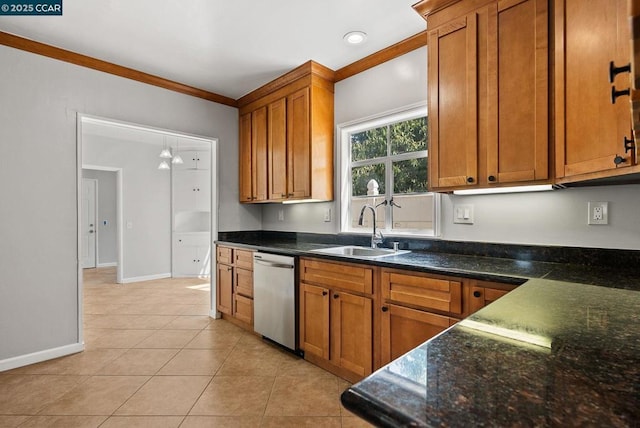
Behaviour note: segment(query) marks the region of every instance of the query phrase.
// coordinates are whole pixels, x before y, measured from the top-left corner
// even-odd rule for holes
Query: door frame
[[[78,337],[80,342],[84,344],[83,335],[83,275],[80,258],[81,250],[81,216],[82,168],[110,171],[115,171],[117,175],[116,194],[117,206],[117,277],[116,281],[122,284],[123,260],[123,200],[122,196],[123,176],[122,168],[116,168],[82,164],[82,122],[91,122],[105,125],[116,126],[159,133],[166,135],[198,139],[211,144],[211,160],[210,175],[211,182],[210,235],[211,267],[210,278],[210,305],[209,316],[218,319],[219,315],[216,310],[216,278],[214,274],[215,270],[215,242],[218,236],[218,187],[219,179],[218,150],[219,142],[218,138],[204,136],[178,131],[91,115],[78,112],[76,116],[76,192],[77,226],[76,234],[77,248],[77,268],[78,288],[77,292],[78,298]]]

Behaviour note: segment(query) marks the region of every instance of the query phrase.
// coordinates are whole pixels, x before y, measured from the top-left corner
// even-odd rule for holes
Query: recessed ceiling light
[[[343,39],[346,43],[354,45],[361,44],[365,41],[367,37],[366,33],[365,33],[361,31],[353,31],[346,33],[343,37]]]

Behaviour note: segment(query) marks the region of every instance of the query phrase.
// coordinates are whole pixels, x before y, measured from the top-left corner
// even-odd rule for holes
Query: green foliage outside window
[[[351,134],[351,161],[356,162],[413,152],[427,150],[427,118],[423,117]],[[392,165],[394,184],[394,193],[411,193],[427,191],[427,159],[423,157],[414,159],[393,161]],[[379,184],[379,194],[385,194],[385,164],[381,162],[352,168],[352,196],[363,196],[367,194],[367,183],[374,178]]]

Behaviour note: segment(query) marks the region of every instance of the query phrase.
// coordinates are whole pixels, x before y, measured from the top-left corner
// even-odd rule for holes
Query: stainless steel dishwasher
[[[254,263],[254,330],[265,337],[294,351],[297,349],[296,342],[296,324],[295,319],[296,315],[295,282],[295,258],[285,256],[256,252],[253,257]]]

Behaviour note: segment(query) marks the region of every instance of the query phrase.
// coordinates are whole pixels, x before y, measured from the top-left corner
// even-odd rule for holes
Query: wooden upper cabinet
[[[477,169],[478,146],[477,87],[477,17],[475,13],[470,13],[465,16],[443,25],[429,32],[428,66],[429,120],[429,187],[433,190],[452,187],[460,187],[477,184]]]
[[[556,0],[554,9],[555,45],[556,164],[556,176],[560,182],[568,182],[624,174],[635,164],[635,147],[625,151],[625,138],[632,138],[630,128],[629,97],[623,96],[612,104],[612,89],[623,90],[630,87],[630,73],[619,73],[611,84],[609,80],[609,68],[612,61],[616,67],[628,64],[631,58],[629,25],[627,19],[627,0]]]
[[[273,102],[268,105],[268,176],[269,198],[271,200],[285,199],[287,196],[287,105],[286,98],[282,98]]]
[[[548,125],[548,0],[501,0],[489,7],[488,38],[491,47],[488,51],[487,72],[488,85],[487,102],[487,149],[486,172],[480,179],[481,183],[494,184],[532,182],[549,179],[548,158],[549,154]]]
[[[253,200],[252,181],[252,160],[252,115],[250,112],[240,116],[239,121],[239,184],[240,202],[250,202]]]
[[[288,181],[287,196],[290,198],[307,198],[311,196],[311,173],[310,169],[311,163],[310,142],[310,115],[309,88],[303,88],[290,95],[287,99],[287,133],[288,137],[287,144],[287,170]]]
[[[427,16],[427,21],[436,25],[429,33],[429,176],[430,187],[435,190],[452,190],[464,188],[511,184],[526,184],[549,180],[548,95],[548,4],[546,0],[502,0],[496,1],[465,0],[451,3],[447,7],[436,10]],[[433,5],[439,2],[423,2]]]
[[[329,201],[333,199],[333,165],[334,71],[311,61],[238,100],[240,111],[240,143],[241,147],[240,202],[280,202],[287,199],[308,199]],[[251,169],[246,172],[247,159],[242,148],[245,144],[251,134]],[[247,179],[251,181],[252,197],[246,198]],[[250,128],[245,117],[249,113],[252,119]]]

